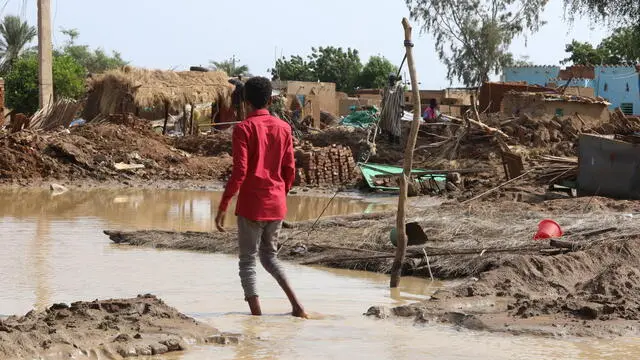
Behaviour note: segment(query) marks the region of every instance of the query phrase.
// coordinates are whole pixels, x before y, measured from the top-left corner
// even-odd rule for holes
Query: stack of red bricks
[[[297,184],[303,186],[320,186],[349,184],[355,182],[357,178],[356,166],[351,149],[347,147],[339,145],[335,145],[320,148],[314,147],[308,143],[301,143],[296,152],[297,180]]]

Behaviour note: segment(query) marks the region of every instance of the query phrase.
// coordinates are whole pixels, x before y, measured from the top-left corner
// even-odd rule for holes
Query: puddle
[[[395,306],[424,299],[443,284],[415,278],[403,278],[401,290],[388,290],[388,277],[380,274],[298,266],[286,263],[287,274],[303,303],[319,320],[302,321],[285,315],[289,309],[286,299],[272,279],[261,268],[258,273],[260,294],[266,316],[259,318],[247,316],[237,273],[237,260],[231,256],[125,247],[112,244],[102,233],[102,229],[169,229],[207,231],[213,226],[211,212],[216,207],[220,194],[200,191],[154,191],[93,190],[86,192],[74,191],[55,197],[44,191],[0,191],[0,274],[0,314],[23,314],[35,307],[42,308],[53,303],[120,297],[131,297],[141,293],[153,293],[180,310],[225,331],[242,333],[249,338],[239,345],[223,347],[199,347],[188,353],[165,358],[170,359],[410,359],[578,359],[633,358],[640,350],[637,339],[596,340],[548,339],[510,336],[455,330],[448,326],[411,327],[409,320],[380,321],[363,317],[362,313],[371,305]],[[328,198],[291,197],[289,220],[303,220],[317,217],[328,202]],[[340,198],[335,198],[325,215],[383,211],[387,205]]]

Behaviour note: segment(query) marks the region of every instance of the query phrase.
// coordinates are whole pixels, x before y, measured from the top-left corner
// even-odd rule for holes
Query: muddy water
[[[425,298],[442,284],[406,277],[399,291],[389,292],[387,276],[367,273],[286,265],[289,275],[307,309],[315,315],[316,320],[301,321],[285,315],[288,310],[286,299],[266,273],[259,271],[261,299],[266,316],[259,318],[247,316],[237,276],[237,261],[231,256],[131,248],[113,245],[100,233],[104,229],[140,229],[147,228],[207,231],[212,227],[211,210],[217,203],[220,194],[194,191],[111,191],[97,190],[88,192],[73,191],[53,198],[47,191],[0,191],[0,314],[19,314],[57,302],[134,296],[140,293],[154,293],[178,309],[226,331],[243,333],[248,337],[241,345],[224,347],[199,347],[188,353],[170,359],[414,359],[571,359],[634,358],[640,350],[637,339],[621,339],[606,341],[564,339],[560,340],[507,336],[456,330],[442,326],[412,327],[408,321],[377,321],[360,316],[369,305],[399,305]],[[299,220],[317,217],[327,203],[327,198],[291,197],[290,202],[291,220]],[[328,215],[384,210],[384,205],[337,198],[327,210]]]

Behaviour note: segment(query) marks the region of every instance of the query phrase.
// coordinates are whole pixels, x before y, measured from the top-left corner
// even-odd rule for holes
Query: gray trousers
[[[284,272],[277,259],[277,244],[278,234],[282,225],[282,221],[253,221],[238,215],[237,221],[238,225],[239,253],[239,274],[246,299],[257,296],[256,279],[256,256],[258,253],[262,266],[280,283],[285,280]]]

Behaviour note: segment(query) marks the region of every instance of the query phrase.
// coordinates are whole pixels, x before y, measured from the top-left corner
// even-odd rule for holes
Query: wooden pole
[[[165,135],[166,135],[167,128],[169,116],[169,103],[167,102],[165,102],[164,107],[165,112],[165,116],[164,121],[162,134]]]
[[[51,13],[50,0],[37,0],[38,16],[38,41],[39,63],[39,102],[41,109],[49,105],[53,100],[53,85],[52,62],[51,17]]]
[[[195,129],[197,129],[197,125],[194,129],[194,122],[193,124],[194,117],[195,107],[193,103],[191,103],[190,106],[191,106],[191,110],[189,120],[189,134],[192,135],[195,133],[198,134]]]
[[[188,122],[187,113],[187,104],[183,105],[183,115],[181,119],[181,128],[184,136],[188,135],[188,130],[187,126]]]
[[[407,243],[405,224],[406,203],[408,190],[408,179],[410,178],[412,166],[414,149],[416,144],[421,118],[421,105],[418,81],[413,57],[412,28],[407,18],[403,18],[402,23],[404,29],[406,53],[412,87],[414,119],[411,126],[411,130],[406,144],[403,168],[403,173],[400,177],[400,192],[398,204],[396,227],[398,236],[397,246],[395,258],[391,270],[390,288],[395,288],[399,287],[403,261],[405,258]]]

